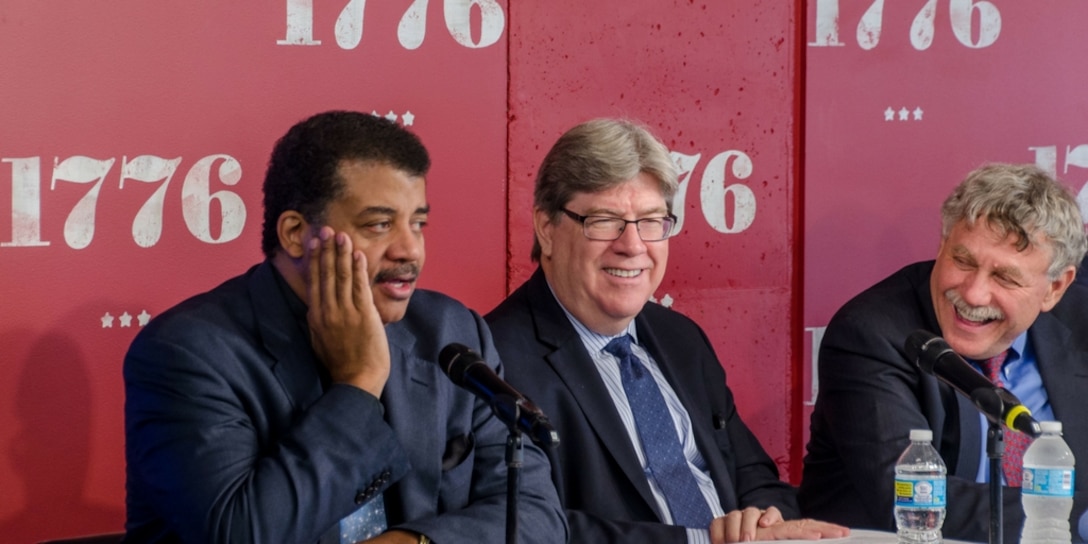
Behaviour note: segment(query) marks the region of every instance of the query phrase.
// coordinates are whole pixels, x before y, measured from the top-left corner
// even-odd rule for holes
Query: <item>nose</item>
[[[976,307],[988,305],[990,303],[991,293],[990,279],[986,273],[980,270],[977,270],[970,273],[965,276],[961,285],[961,295],[964,301],[969,304]]]
[[[620,254],[633,255],[641,254],[646,252],[646,244],[641,238],[638,232],[636,223],[628,223],[620,234],[619,238],[613,241],[612,246],[613,250]]]
[[[399,225],[395,230],[386,251],[386,256],[389,260],[396,261],[417,261],[421,259],[424,249],[424,240],[422,231],[413,224],[406,224],[404,225]]]

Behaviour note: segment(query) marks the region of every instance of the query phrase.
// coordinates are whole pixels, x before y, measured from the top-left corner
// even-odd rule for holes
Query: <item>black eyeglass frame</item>
[[[621,218],[609,216],[591,215],[580,215],[564,207],[559,209],[571,219],[581,223],[584,236],[589,239],[599,241],[613,241],[619,239],[623,234],[628,224],[635,224],[637,233],[642,241],[647,242],[654,242],[666,240],[672,236],[678,219],[673,213],[663,217],[652,217],[633,220],[628,220]],[[624,223],[614,238],[595,238],[590,236],[586,222],[591,219],[598,219],[612,221],[620,221]],[[662,238],[654,239],[647,239],[643,237],[643,233],[641,229],[641,224],[647,221],[661,221],[667,224]]]

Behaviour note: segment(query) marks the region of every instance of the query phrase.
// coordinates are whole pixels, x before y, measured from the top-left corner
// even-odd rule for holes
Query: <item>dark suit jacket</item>
[[[940,334],[928,284],[933,261],[910,265],[852,299],[836,313],[825,332],[819,353],[819,392],[811,422],[811,436],[805,461],[800,496],[803,514],[855,527],[893,530],[893,464],[907,445],[910,428],[931,428],[935,445],[948,467],[948,507],[943,534],[950,538],[980,541],[988,540],[989,504],[988,485],[975,483],[980,453],[986,447],[980,438],[977,408],[950,387],[916,368],[904,355],[905,339],[918,328]],[[1051,312],[1040,314],[1028,332],[1055,417],[1063,423],[1064,438],[1080,461],[1088,457],[1088,290],[1074,284]],[[1004,538],[1008,542],[1018,542],[1023,518],[1018,487],[1003,489]],[[1073,525],[1088,505],[1088,471],[1077,471]]]
[[[641,543],[686,542],[684,527],[661,524],[661,517],[636,454],[604,384],[578,335],[552,294],[540,269],[531,278],[486,317],[507,370],[507,380],[542,409],[559,433],[561,445],[547,452],[552,465],[552,475],[571,525],[572,543]],[[779,480],[777,468],[739,417],[722,368],[702,330],[690,318],[649,302],[635,320],[640,343],[653,355],[690,416],[696,444],[707,462],[725,512],[748,506],[777,506],[787,518],[798,516],[794,488]]]
[[[128,541],[314,543],[373,495],[384,492],[389,525],[427,534],[439,543],[501,542],[505,536],[506,430],[487,405],[451,383],[435,363],[443,345],[455,341],[477,349],[494,368],[499,366],[489,333],[479,316],[446,296],[421,290],[414,294],[403,320],[386,326],[392,357],[391,374],[380,400],[349,385],[323,386],[323,368],[311,352],[303,302],[293,294],[268,261],[210,291],[188,300],[153,320],[135,339],[125,359]],[[526,443],[520,486],[520,542],[565,542],[566,527],[542,451]]]

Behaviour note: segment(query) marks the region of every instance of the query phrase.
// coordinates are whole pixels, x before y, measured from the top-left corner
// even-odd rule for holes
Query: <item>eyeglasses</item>
[[[606,216],[585,216],[577,214],[565,208],[560,209],[571,219],[582,223],[584,235],[591,240],[606,241],[614,241],[620,237],[628,224],[634,224],[641,240],[649,242],[666,240],[672,233],[672,229],[678,219],[672,215],[664,217],[655,217],[632,220]]]

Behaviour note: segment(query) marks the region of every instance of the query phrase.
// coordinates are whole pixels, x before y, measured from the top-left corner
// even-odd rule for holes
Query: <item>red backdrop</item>
[[[496,304],[505,293],[506,50],[509,21],[505,4],[490,1],[342,2],[281,1],[51,2],[5,0],[0,9],[0,306],[0,532],[7,543],[121,528],[124,492],[122,357],[144,319],[199,291],[206,290],[258,261],[263,170],[275,139],[293,123],[319,110],[351,108],[390,116],[418,132],[431,150],[434,166],[428,185],[433,210],[423,286],[446,291],[478,307]]]
[[[241,271],[259,259],[260,185],[270,146],[290,124],[316,111],[347,107],[389,116],[419,132],[435,157],[428,193],[433,208],[423,285],[448,292],[484,312],[529,275],[531,182],[537,165],[554,138],[571,125],[597,115],[631,117],[647,122],[671,149],[684,174],[678,209],[683,223],[658,300],[697,319],[710,334],[738,398],[741,412],[787,475],[797,476],[811,398],[812,341],[841,302],[906,262],[929,257],[936,248],[938,203],[961,175],[987,159],[1042,163],[1080,190],[1088,176],[1088,143],[1078,125],[1083,111],[1080,29],[1088,10],[1080,0],[1053,0],[1044,7],[1012,0],[717,2],[689,0],[460,0],[217,2],[206,0],[67,2],[7,0],[0,5],[0,304],[0,532],[13,543],[122,527],[124,494],[121,358],[144,319]]]

